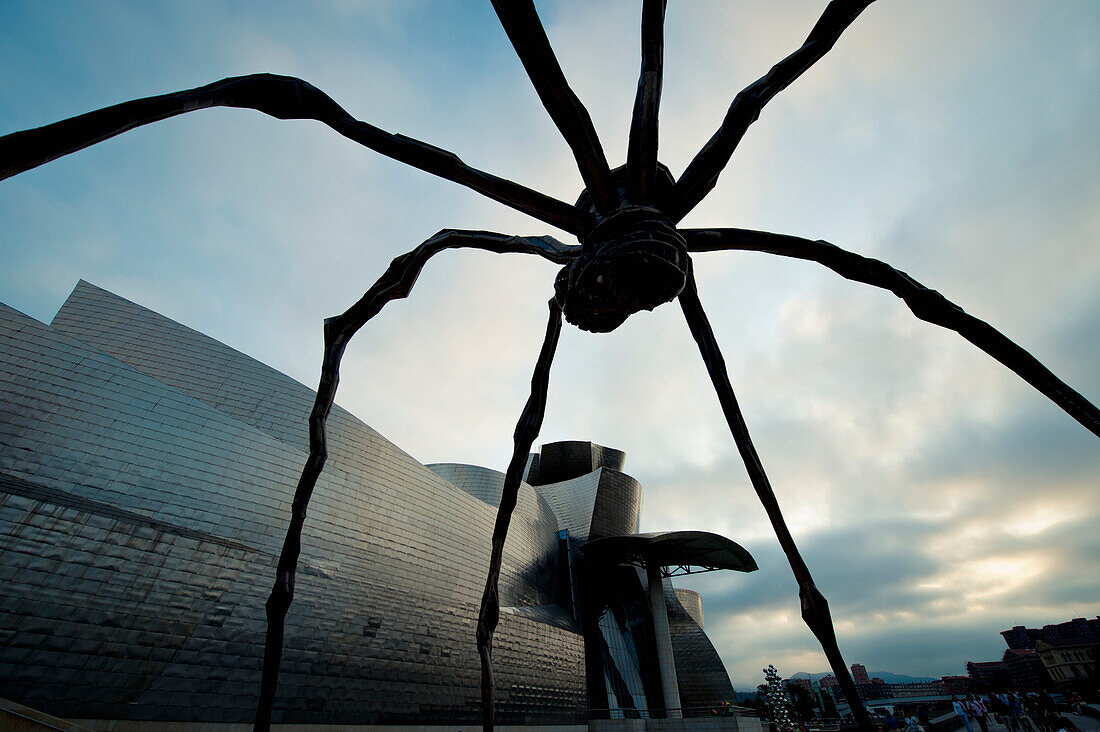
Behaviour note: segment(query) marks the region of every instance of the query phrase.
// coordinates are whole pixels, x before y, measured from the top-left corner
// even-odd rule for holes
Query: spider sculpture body
[[[313,119],[379,153],[462,185],[577,236],[580,245],[565,245],[549,237],[518,237],[479,231],[443,231],[406,254],[401,255],[354,306],[325,323],[325,352],[315,405],[309,420],[310,454],[295,492],[291,520],[267,608],[269,625],[256,729],[268,729],[282,651],[284,618],[292,600],[306,508],[326,458],[326,419],[336,394],[341,358],[351,337],[390,301],[407,296],[428,258],[447,248],[465,248],[534,254],[563,266],[554,284],[545,338],[534,372],[530,397],[517,426],[493,537],[490,564],[476,637],[482,664],[483,711],[486,729],[492,728],[494,704],[492,642],[499,615],[497,587],[503,547],[526,459],[543,419],[549,373],[563,318],[589,332],[612,332],[632,314],[678,300],[707,367],[733,438],[797,581],[803,618],[819,641],[862,729],[871,725],[836,642],[828,608],[790,534],[738,406],[716,341],[699,300],[692,272],[691,253],[722,250],[752,250],[817,262],[845,277],[893,292],[920,318],[957,332],[1011,369],[1091,431],[1100,436],[1100,411],[1003,334],[891,266],[821,241],[741,229],[680,229],[676,225],[711,189],[744,134],[770,100],[819,60],[872,0],[831,0],[803,45],[735,97],[718,131],[677,179],[657,160],[657,114],[661,91],[665,0],[643,0],[641,69],[625,167],[610,169],[589,116],[566,82],[531,0],[492,0],[496,13],[543,103],[576,158],[586,188],[574,206],[468,166],[451,153],[355,119],[324,93],[301,79],[263,74],[230,78],[195,89],[127,102],[50,125],[0,137],[0,178],[16,174],[144,124],[202,108],[217,106],[251,108],[281,119]]]
[[[555,300],[568,322],[590,332],[611,332],[631,315],[642,310],[651,310],[676,298],[685,287],[689,260],[686,241],[664,214],[656,207],[634,205],[624,201],[602,218],[582,240],[582,251],[561,269],[555,281]]]

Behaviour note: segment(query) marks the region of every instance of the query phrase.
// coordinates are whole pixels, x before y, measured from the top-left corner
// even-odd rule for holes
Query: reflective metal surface
[[[63,717],[172,720],[249,721],[255,708],[264,626],[263,603],[273,577],[274,556],[289,514],[289,495],[301,464],[310,389],[215,341],[83,282],[49,328],[6,308],[0,314],[0,446],[0,571],[5,590],[0,596],[0,695]],[[346,412],[334,409],[333,450],[307,522],[301,575],[291,616],[275,720],[289,722],[477,721],[478,676],[474,626],[494,514],[492,507],[434,474]],[[583,641],[569,611],[551,608],[539,614],[503,613],[497,646],[501,722],[585,717]],[[504,582],[515,602],[533,604],[553,595],[551,566],[557,559],[556,521],[532,495],[521,508],[528,531],[517,531],[505,551]]]
[[[0,663],[0,696],[67,718],[248,722],[255,708],[265,626],[264,607],[289,512],[289,500],[306,448],[306,421],[313,390],[202,334],[82,281],[49,327],[0,305]],[[479,720],[479,671],[473,632],[503,474],[468,465],[422,465],[338,406],[330,423],[330,456],[307,518],[296,598],[289,617],[275,723],[459,723]],[[581,541],[637,531],[642,486],[622,471],[624,453],[585,442],[547,444],[531,459],[504,554],[501,621],[494,646],[500,723],[584,721],[589,708],[657,709],[651,623],[636,569],[591,570],[578,549]],[[677,664],[711,675],[681,680],[684,703],[716,704],[733,696],[724,668],[698,626],[669,592],[669,615]]]

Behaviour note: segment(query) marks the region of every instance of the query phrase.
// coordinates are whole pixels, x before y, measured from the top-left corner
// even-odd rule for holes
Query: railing
[[[639,719],[696,718],[729,717],[757,717],[755,710],[745,707],[731,705],[721,706],[694,706],[675,708],[669,710],[659,709],[655,710],[614,708],[610,709],[589,708],[588,713],[589,720],[622,719]],[[680,714],[669,715],[669,711]]]
[[[843,729],[855,730],[853,723],[844,721],[837,719],[818,719],[806,725],[805,729],[809,732],[838,732]],[[776,723],[766,720],[762,720],[763,727],[771,732],[780,732],[780,728]],[[802,729],[802,726],[796,726],[795,729]]]

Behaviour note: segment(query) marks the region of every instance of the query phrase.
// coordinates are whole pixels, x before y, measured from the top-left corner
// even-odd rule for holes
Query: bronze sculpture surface
[[[643,64],[625,169],[610,170],[586,112],[566,84],[531,5],[497,3],[497,12],[542,99],[575,155],[587,189],[575,207],[469,167],[447,152],[358,122],[319,90],[297,79],[264,75],[232,78],[189,91],[127,103],[55,125],[5,137],[0,153],[7,176],[138,125],[205,106],[251,107],[280,118],[312,118],[381,153],[466,186],[578,236],[582,246],[566,246],[546,237],[513,237],[483,232],[443,232],[401,257],[356,306],[326,324],[326,357],[311,433],[314,451],[299,488],[294,518],[273,598],[271,649],[280,646],[281,620],[292,595],[297,538],[310,490],[324,460],[324,415],[335,394],[339,362],[349,338],[389,300],[407,295],[426,260],[441,249],[461,247],[535,254],[563,266],[557,280],[545,342],[533,382],[532,398],[517,430],[515,456],[507,474],[513,488],[542,418],[549,367],[560,326],[560,313],[585,330],[611,331],[632,313],[678,298],[698,343],[740,450],[798,580],[805,618],[822,642],[839,677],[845,676],[824,603],[787,530],[734,398],[717,346],[696,295],[689,253],[732,249],[759,251],[818,262],[848,278],[883,288],[902,298],[918,317],[957,331],[1009,367],[1092,431],[1100,432],[1096,409],[997,331],[891,267],[820,241],[735,229],[676,230],[675,225],[710,189],[739,141],[764,104],[822,57],[869,2],[832,2],[803,46],[736,97],[721,128],[677,181],[658,164],[656,116],[661,87],[663,2],[646,2],[643,20]],[[495,617],[495,583],[490,576],[479,637],[486,677],[486,709],[491,710],[491,640]],[[499,570],[499,553],[508,524],[504,501],[494,545],[494,570]],[[273,689],[272,668],[265,689]]]

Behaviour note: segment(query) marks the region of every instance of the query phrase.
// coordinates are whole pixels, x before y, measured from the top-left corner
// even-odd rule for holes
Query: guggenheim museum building
[[[194,330],[82,281],[48,326],[0,304],[0,700],[99,729],[135,722],[239,723],[252,721],[258,694],[266,624],[264,609],[290,513],[291,494],[307,453],[306,420],[314,399],[312,389]],[[423,465],[349,413],[335,406],[329,422],[329,456],[306,521],[295,601],[290,611],[273,722],[310,725],[463,724],[480,720],[480,673],[475,628],[503,474],[488,468],[456,464]],[[670,577],[689,570],[755,570],[753,558],[729,539],[701,532],[637,534],[643,488],[623,471],[624,453],[587,442],[558,442],[531,454],[505,550],[501,584],[501,619],[494,643],[498,723],[583,725],[592,719],[707,715],[734,698],[728,675],[704,630],[699,595],[672,586]]]

